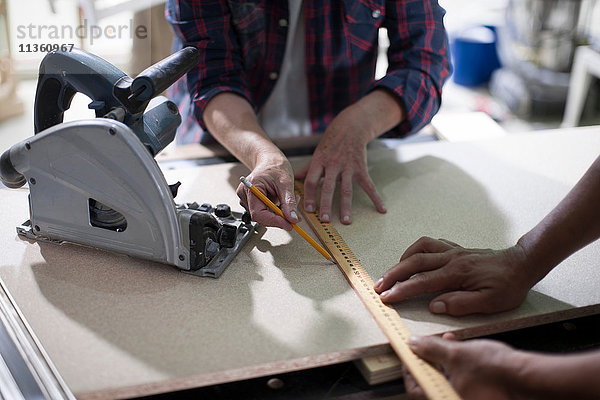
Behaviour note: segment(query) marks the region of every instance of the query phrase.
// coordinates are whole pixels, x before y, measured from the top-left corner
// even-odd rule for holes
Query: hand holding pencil
[[[240,181],[255,195],[268,207],[278,215],[285,218],[283,212],[269,199],[245,178],[244,176],[240,177]],[[299,234],[314,248],[325,258],[331,262],[335,263],[333,259],[329,253],[324,249],[318,243],[296,224],[292,224],[292,228]]]

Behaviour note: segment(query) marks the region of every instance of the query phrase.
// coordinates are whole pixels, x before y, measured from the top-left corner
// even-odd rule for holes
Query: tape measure
[[[461,399],[443,374],[413,353],[408,346],[408,341],[411,334],[396,310],[383,303],[378,294],[373,290],[374,283],[371,277],[351,250],[342,237],[332,225],[320,222],[318,212],[312,213],[303,213],[305,219],[335,260],[340,269],[366,307],[389,340],[391,346],[429,399],[434,400]],[[295,182],[295,192],[303,198],[303,187],[301,182]]]

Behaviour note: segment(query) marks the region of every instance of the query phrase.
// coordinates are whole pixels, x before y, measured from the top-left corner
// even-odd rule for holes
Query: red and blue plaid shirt
[[[391,131],[387,136],[403,136],[417,131],[430,121],[440,106],[442,85],[450,72],[447,37],[443,24],[444,11],[435,0],[410,0],[396,1],[374,0],[303,0],[305,31],[305,57],[311,124],[313,132],[324,132],[327,126],[339,112],[375,88],[385,88],[399,97],[405,106],[407,119]],[[201,62],[187,74],[187,86],[192,99],[193,114],[201,126],[205,127],[202,116],[207,103],[220,92],[233,92],[245,97],[257,111],[262,107],[273,89],[283,60],[287,36],[288,0],[168,0],[166,14],[183,46],[195,46],[200,50]],[[387,55],[389,64],[387,74],[379,81],[374,78],[378,47],[378,30],[383,27],[387,28],[390,44]]]

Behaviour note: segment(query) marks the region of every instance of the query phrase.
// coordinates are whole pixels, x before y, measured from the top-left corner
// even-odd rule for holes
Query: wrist
[[[526,352],[521,352],[523,360],[518,371],[517,382],[523,393],[539,398],[552,399],[575,398],[597,398],[598,386],[594,380],[596,373],[597,363],[587,363],[585,358],[594,359],[585,355],[559,355],[537,354]]]
[[[532,353],[521,351],[515,351],[511,358],[513,361],[508,369],[514,371],[514,375],[510,381],[519,393],[535,393],[540,390],[543,383],[543,378],[540,373],[543,375],[546,371],[545,365],[540,365],[539,358],[541,357]]]
[[[248,167],[253,170],[258,167],[269,165],[270,166],[280,166],[289,162],[286,157],[278,147],[271,143],[256,149],[256,155],[253,159],[253,163]]]
[[[537,239],[528,233],[522,236],[513,247],[521,253],[522,267],[528,271],[532,286],[546,276],[548,272],[554,268],[557,265],[548,254],[552,253],[541,249]]]
[[[402,122],[405,118],[404,106],[402,102],[398,97],[387,90],[380,88],[376,88],[356,103],[355,104],[360,110],[359,114],[361,115],[364,121],[368,121],[368,124],[371,129],[369,141],[392,129]]]
[[[352,140],[365,146],[374,139],[381,135],[383,133],[378,126],[379,122],[376,115],[372,110],[372,105],[364,99],[350,106],[347,111],[355,120],[355,125],[360,128],[354,131],[354,136]]]

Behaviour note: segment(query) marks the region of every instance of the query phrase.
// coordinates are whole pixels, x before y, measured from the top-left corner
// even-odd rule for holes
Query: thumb
[[[431,312],[437,314],[447,314],[453,316],[461,316],[478,313],[489,313],[497,310],[490,309],[490,304],[495,304],[493,297],[488,293],[480,291],[455,291],[440,295],[431,301],[429,307]]]
[[[438,337],[430,336],[411,336],[408,343],[411,350],[417,355],[433,364],[444,366],[446,362],[452,346],[456,345],[456,342],[442,339]]]

